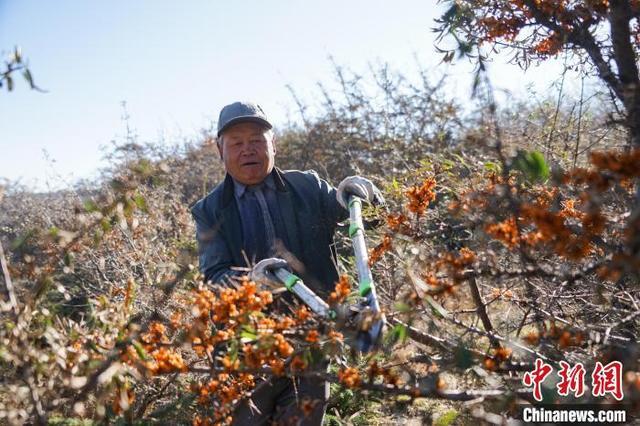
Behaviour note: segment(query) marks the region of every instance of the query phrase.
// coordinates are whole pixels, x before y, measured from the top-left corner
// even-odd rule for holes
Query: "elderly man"
[[[215,285],[223,285],[229,277],[240,273],[232,267],[252,266],[250,277],[257,282],[278,282],[272,270],[285,266],[301,277],[308,286],[322,296],[329,293],[338,279],[333,238],[336,224],[348,216],[346,204],[349,193],[375,204],[383,199],[378,189],[367,179],[357,176],[345,177],[336,190],[313,171],[283,171],[275,167],[276,142],[271,124],[258,104],[247,102],[236,102],[223,108],[219,116],[217,146],[226,171],[226,178],[213,191],[194,205],[192,211],[197,227],[200,268],[206,279]],[[321,424],[328,396],[328,383],[316,380],[297,379],[295,385],[290,379],[280,378],[263,384],[251,397],[251,403],[244,402],[233,416],[236,424],[296,423],[300,421],[304,424]],[[311,415],[304,418],[298,403],[306,398],[317,401]]]

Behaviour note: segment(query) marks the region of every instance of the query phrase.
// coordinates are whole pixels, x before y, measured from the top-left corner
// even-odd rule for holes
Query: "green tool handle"
[[[336,315],[334,311],[330,309],[329,305],[325,302],[310,289],[306,286],[300,278],[294,274],[283,268],[279,268],[274,271],[275,275],[280,279],[287,289],[297,295],[313,312],[324,318],[334,319]]]
[[[377,314],[381,312],[377,296],[369,263],[368,253],[364,236],[364,230],[361,207],[363,202],[358,196],[350,195],[348,203],[350,218],[349,234],[352,240],[353,245],[359,284],[359,294],[366,299],[366,303],[373,313]],[[362,331],[358,337],[358,349],[365,352],[372,350],[378,342],[381,334],[384,321],[384,316],[381,319],[374,322],[366,332]]]
[[[354,251],[359,282],[359,292],[361,296],[366,297],[372,292],[376,292],[373,286],[373,280],[371,271],[368,263],[369,261],[368,253],[364,237],[364,229],[361,210],[362,201],[358,196],[351,195],[348,202],[350,217],[350,224],[349,233],[352,240]],[[380,307],[376,307],[378,311]],[[374,293],[374,298],[377,300]]]

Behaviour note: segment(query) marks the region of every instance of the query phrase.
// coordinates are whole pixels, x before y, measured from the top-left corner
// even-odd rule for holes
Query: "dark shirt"
[[[239,209],[243,235],[243,248],[248,259],[253,263],[266,258],[277,256],[281,243],[285,249],[289,249],[285,227],[277,200],[275,182],[270,174],[260,184],[249,186],[242,184],[234,179],[234,197]],[[261,193],[266,203],[268,214],[264,215],[258,198]]]

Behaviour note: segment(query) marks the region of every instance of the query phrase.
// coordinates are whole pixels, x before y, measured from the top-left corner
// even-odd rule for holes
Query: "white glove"
[[[282,284],[276,276],[274,272],[277,269],[284,268],[290,271],[291,270],[288,264],[285,260],[278,258],[269,258],[259,261],[252,269],[250,275],[250,280],[255,282],[276,285]]]
[[[336,197],[341,206],[347,210],[348,210],[348,201],[349,195],[355,195],[372,204],[377,205],[384,204],[384,199],[379,189],[368,179],[358,176],[348,176],[338,185]]]

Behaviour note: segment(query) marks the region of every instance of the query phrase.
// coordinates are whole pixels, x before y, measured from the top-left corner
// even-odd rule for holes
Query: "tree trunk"
[[[628,0],[611,0],[609,19],[614,57],[617,67],[618,77],[622,87],[621,93],[623,102],[627,115],[627,123],[629,128],[632,144],[636,147],[640,147],[640,82],[636,60],[636,55],[631,40],[631,34],[629,24],[632,17],[632,13],[629,4]]]

